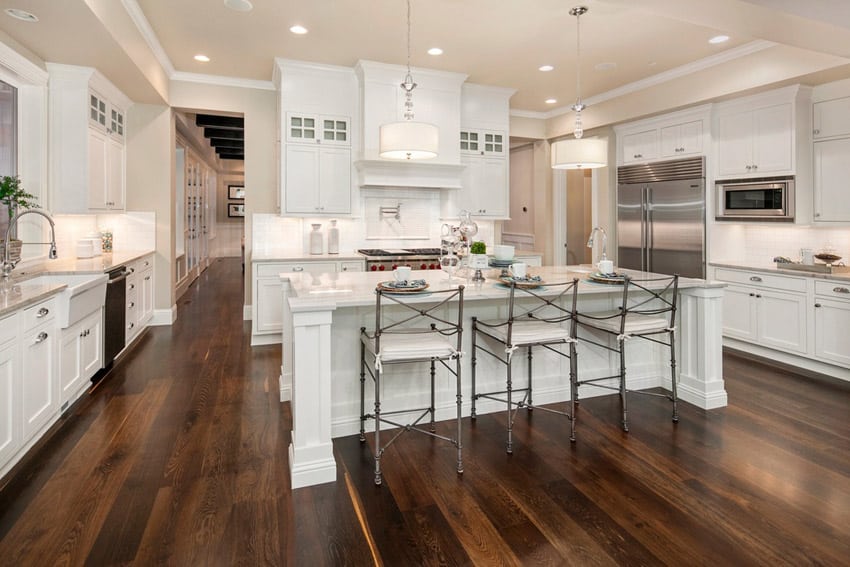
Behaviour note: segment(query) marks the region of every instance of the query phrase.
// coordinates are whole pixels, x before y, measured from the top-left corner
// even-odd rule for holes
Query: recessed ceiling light
[[[543,65],[539,67],[538,70],[542,72],[548,72],[554,70],[554,66],[550,65]]]
[[[301,35],[306,34],[308,33],[308,29],[303,26],[299,25],[294,25],[289,28],[289,30],[294,34]]]
[[[208,56],[201,54],[199,54],[194,56],[194,60],[201,62],[209,62],[210,58]]]
[[[244,12],[250,12],[253,8],[253,4],[248,0],[224,0],[224,4],[226,7],[235,11]]]
[[[443,50],[441,48],[435,47],[431,47],[433,48],[428,49],[427,53],[434,56],[443,54]]]
[[[5,13],[10,16],[17,19],[28,22],[38,22],[38,17],[31,13],[21,9],[9,8],[5,9]]]
[[[731,38],[730,37],[726,35],[718,35],[709,39],[708,42],[712,44],[717,44],[722,43],[727,41]]]
[[[617,64],[613,62],[605,62],[594,65],[594,69],[598,71],[606,71],[614,69],[617,67]]]
[[[553,104],[557,103],[557,99],[551,98],[547,99],[545,101],[546,104]]]

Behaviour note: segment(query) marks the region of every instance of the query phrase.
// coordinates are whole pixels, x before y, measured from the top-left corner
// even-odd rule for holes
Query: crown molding
[[[37,65],[4,43],[0,42],[0,66],[17,77],[23,82],[27,84],[39,86],[46,86],[49,78],[48,72]]]
[[[276,90],[273,81],[265,81],[224,76],[202,74],[183,72],[173,72],[170,78],[173,81],[189,82],[219,86],[231,87],[248,88],[260,90]]]
[[[587,98],[583,100],[586,106],[590,106],[646,89],[658,85],[669,82],[678,78],[690,75],[709,68],[774,47],[777,43],[765,40],[756,40],[743,45],[666,71]],[[548,119],[572,112],[572,106],[563,106],[544,112],[540,112],[520,110],[511,110],[511,116],[530,118]]]
[[[174,75],[176,71],[172,63],[166,53],[136,0],[121,0],[126,11],[131,18],[152,52],[154,56],[163,68],[166,74],[170,78]]]

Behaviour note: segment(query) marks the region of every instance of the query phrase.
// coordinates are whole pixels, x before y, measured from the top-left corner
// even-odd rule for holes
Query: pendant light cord
[[[409,77],[411,74],[410,66],[411,52],[411,4],[410,0],[407,0],[407,73]]]

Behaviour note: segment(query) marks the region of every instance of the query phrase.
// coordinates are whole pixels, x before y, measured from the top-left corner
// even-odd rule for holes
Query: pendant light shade
[[[551,150],[551,164],[553,169],[589,169],[607,166],[607,141],[600,139],[583,139],[583,127],[581,113],[586,107],[582,101],[580,91],[581,84],[580,79],[581,55],[580,42],[580,17],[588,11],[588,7],[578,6],[570,10],[570,14],[576,17],[577,34],[576,39],[576,101],[572,108],[575,114],[574,139],[562,140],[553,144]]]
[[[412,92],[418,86],[413,80],[410,68],[410,53],[411,3],[407,0],[407,74],[400,86],[405,92],[405,109],[403,121],[385,124],[380,127],[379,155],[383,158],[394,159],[417,160],[434,158],[438,155],[439,143],[439,131],[435,125],[427,123],[414,121]]]
[[[435,158],[438,154],[439,142],[438,129],[434,124],[412,121],[402,121],[398,122],[385,124],[380,127],[380,157],[392,159],[407,159],[414,160]]]
[[[607,166],[607,140],[597,138],[560,140],[551,146],[551,165],[553,169],[593,169]]]

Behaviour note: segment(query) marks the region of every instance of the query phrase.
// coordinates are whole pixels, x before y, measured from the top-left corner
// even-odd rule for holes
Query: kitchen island
[[[360,327],[375,328],[375,286],[393,277],[390,273],[281,273],[283,294],[282,383],[292,383],[292,442],[289,449],[292,488],[336,481],[336,468],[331,438],[359,433],[359,394]],[[721,314],[724,284],[680,277],[677,337],[680,399],[707,410],[727,405],[722,372]],[[495,279],[499,272],[493,270],[482,285],[455,276],[452,285],[465,284],[464,311],[463,413],[469,416],[471,318],[505,318],[509,290]],[[574,266],[538,267],[529,271],[551,282],[579,279],[578,311],[597,311],[615,309],[622,297],[622,287],[589,281],[589,270]],[[628,345],[628,386],[633,389],[670,386],[668,349],[649,342],[636,340]],[[537,405],[569,400],[568,361],[554,353],[535,351],[534,398]],[[399,365],[386,373],[382,400],[387,407],[421,403],[429,395],[426,365]],[[618,364],[608,351],[579,343],[579,379],[611,375]],[[488,357],[478,357],[478,390],[483,391],[504,387],[504,367]],[[447,373],[437,376],[436,412],[438,421],[453,417],[455,392]],[[441,289],[448,285],[448,275],[435,271],[414,271],[413,278],[426,280],[430,289]],[[503,410],[503,405],[480,399],[475,410],[480,414]],[[580,391],[581,398],[611,393],[587,384]],[[514,381],[525,381],[525,364],[515,363]],[[625,270],[634,280],[658,275]],[[428,304],[428,293],[410,299]],[[367,388],[367,409],[372,402]],[[616,427],[617,418],[612,415],[612,427]]]

